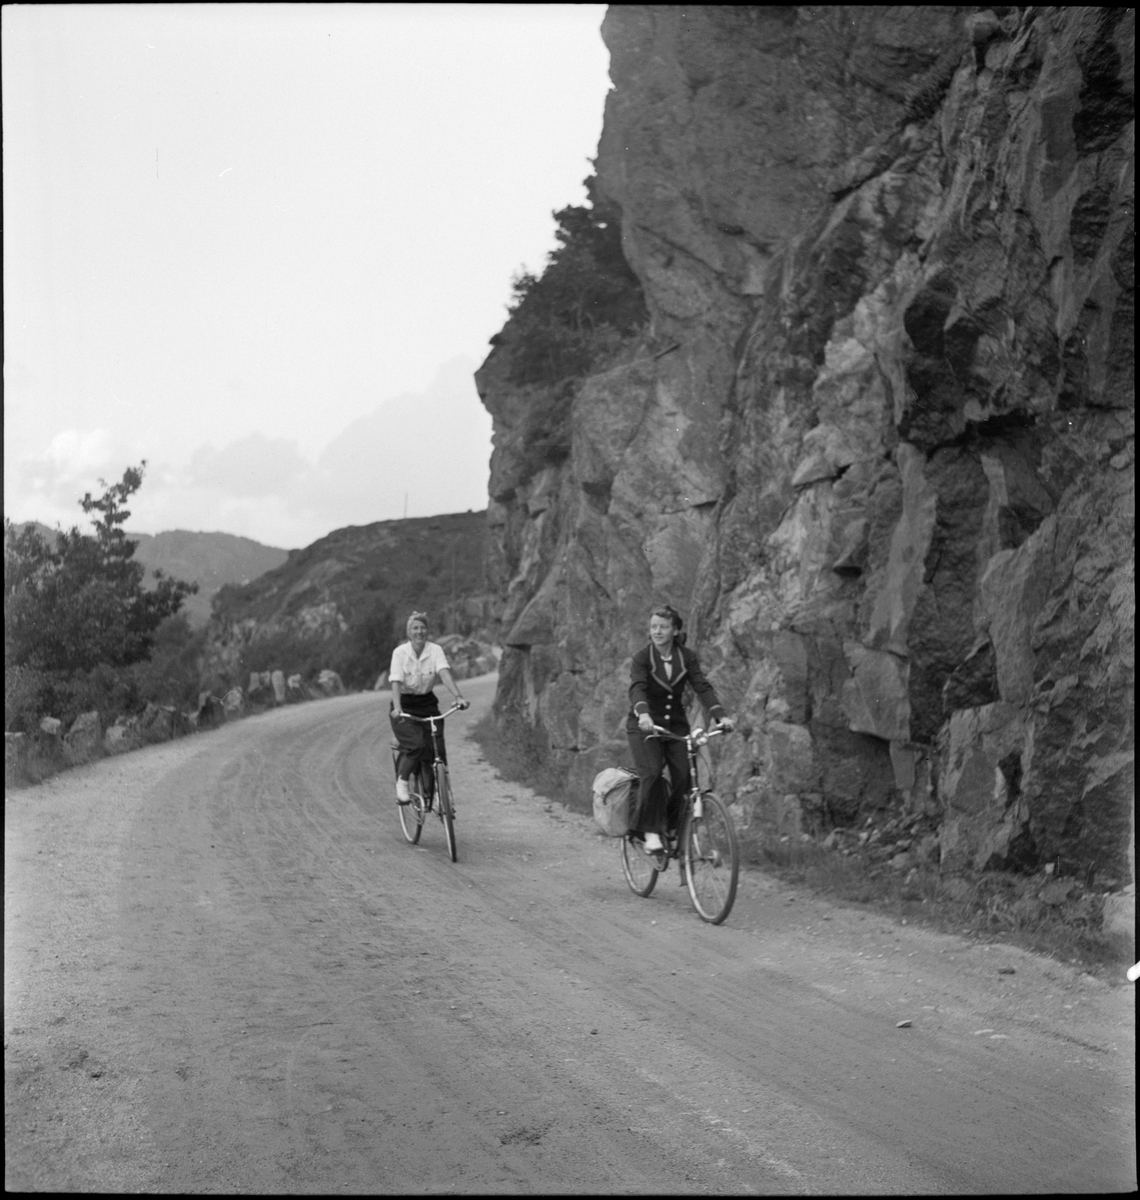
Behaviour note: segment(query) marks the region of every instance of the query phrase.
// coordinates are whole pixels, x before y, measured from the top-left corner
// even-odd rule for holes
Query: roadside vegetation
[[[125,504],[142,484],[145,463],[128,469],[97,498],[89,493],[78,503],[93,524],[93,533],[83,533],[77,527],[58,532],[52,544],[31,526],[20,528],[5,520],[5,731],[35,734],[46,715],[68,723],[82,712],[96,710],[103,720],[153,703],[176,703],[186,700],[198,682],[192,665],[202,636],[192,632],[180,608],[198,586],[157,572],[153,587],[144,587],[144,566],[133,558],[137,544],[122,531],[130,513]]]
[[[942,876],[936,862],[928,862],[906,873],[895,872],[857,852],[845,854],[812,838],[783,842],[742,837],[745,862],[788,883],[844,903],[862,905],[899,920],[983,941],[1007,943],[1092,970],[1115,968],[1131,959],[1132,947],[1101,930],[1104,897],[1065,880],[1069,894],[1051,903],[1038,899],[1051,885],[1051,877],[1038,871],[1031,875],[989,870],[971,875]]]
[[[527,721],[496,714],[491,710],[470,727],[469,735],[481,748],[487,761],[504,779],[524,784],[540,794],[580,813],[588,810],[580,803],[575,805],[564,781],[564,774],[558,771],[549,754],[544,733]]]

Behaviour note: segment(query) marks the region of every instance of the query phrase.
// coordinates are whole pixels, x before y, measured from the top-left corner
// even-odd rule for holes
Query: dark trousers
[[[400,778],[408,780],[421,762],[429,765],[434,760],[430,727],[418,721],[396,718],[390,711],[390,723],[398,747],[397,772]],[[401,696],[402,709],[409,714],[419,717],[438,716],[440,712],[439,703],[433,691],[423,695],[405,694]],[[437,724],[437,739],[441,760],[447,762],[443,723]]]
[[[642,833],[656,833],[663,837],[668,833],[676,831],[682,814],[685,798],[691,783],[687,751],[684,743],[648,738],[639,731],[627,731],[628,742],[639,778],[639,809],[636,831]],[[667,763],[669,770],[669,784],[662,776]]]

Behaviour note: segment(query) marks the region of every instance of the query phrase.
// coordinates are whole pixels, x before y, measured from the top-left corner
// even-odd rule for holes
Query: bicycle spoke
[[[437,797],[440,813],[445,829],[451,861],[457,862],[457,845],[454,824],[454,816],[453,799],[448,772],[445,764],[439,763],[436,768],[437,790]]]
[[[410,804],[398,806],[399,816],[404,835],[407,841],[414,845],[419,841],[425,816],[424,806],[422,797],[416,792],[412,792]]]
[[[642,842],[627,835],[621,839],[620,848],[623,872],[630,889],[638,896],[647,897],[651,894],[657,881],[658,871],[654,862],[644,851]]]

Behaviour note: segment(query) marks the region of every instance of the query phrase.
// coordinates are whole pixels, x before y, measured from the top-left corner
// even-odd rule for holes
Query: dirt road
[[[385,695],[366,694],[279,710],[212,733],[89,765],[7,798],[5,991],[6,1177],[8,1189],[192,1192],[418,1192],[881,1193],[1115,1191],[1134,1188],[1134,990],[1010,948],[978,946],[819,901],[749,873],[727,925],[713,929],[697,919],[671,871],[648,901],[627,892],[613,843],[595,836],[591,823],[497,779],[462,732],[488,703],[494,680],[468,682],[475,709],[448,722],[461,861],[448,862],[441,825],[430,823],[416,849],[402,841],[391,792]]]

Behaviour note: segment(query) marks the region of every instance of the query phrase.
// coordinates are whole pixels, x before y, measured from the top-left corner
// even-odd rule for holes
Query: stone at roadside
[[[52,717],[46,716],[40,719],[39,727],[41,732],[51,737],[60,735],[62,726],[62,720]]]
[[[916,866],[917,862],[916,856],[911,851],[904,851],[894,855],[889,861],[889,865],[894,869],[899,871],[908,870]]]
[[[1054,907],[1064,904],[1073,892],[1074,886],[1071,880],[1058,879],[1052,880],[1043,887],[1038,894],[1038,898],[1045,904]]]
[[[228,691],[223,698],[222,704],[227,718],[237,717],[243,712],[244,702],[242,690],[238,685]]]
[[[1103,931],[1111,936],[1122,938],[1129,947],[1135,946],[1136,911],[1135,885],[1130,884],[1122,892],[1105,897],[1102,924]]]
[[[384,669],[379,675],[374,685],[373,690],[379,691],[384,690],[388,690],[390,686],[388,676],[388,670]]]
[[[974,887],[967,881],[958,877],[950,877],[942,881],[939,890],[943,897],[955,902],[966,902],[974,896]]]
[[[5,758],[6,782],[15,782],[23,773],[26,764],[28,751],[28,738],[23,732],[5,732]]]
[[[105,754],[112,755],[124,753],[134,749],[139,745],[134,724],[123,720],[118,720],[106,730],[103,739],[103,746]]]
[[[271,675],[271,680],[275,702],[279,704],[284,704],[286,697],[286,685],[284,673],[280,670],[274,670]]]
[[[912,1023],[911,1019],[905,1019],[896,1023],[896,1028],[904,1028],[911,1027]]]
[[[338,673],[330,669],[323,669],[318,676],[318,686],[329,696],[344,694],[344,686]]]
[[[822,844],[823,849],[828,851],[833,850],[838,846],[838,834],[834,829],[824,840]]]
[[[199,730],[215,727],[221,723],[224,718],[224,710],[220,701],[209,692],[201,692],[199,696],[199,702],[196,719],[192,724]]]
[[[148,703],[138,722],[139,732],[146,742],[159,742],[171,739],[177,735],[182,725],[178,711],[172,706]]]
[[[262,686],[261,676],[259,672],[250,672],[247,694],[251,696],[260,690]]]
[[[64,740],[66,756],[71,763],[79,763],[88,761],[92,758],[100,756],[102,749],[102,733],[99,715],[96,710],[79,714],[71,726]]]

